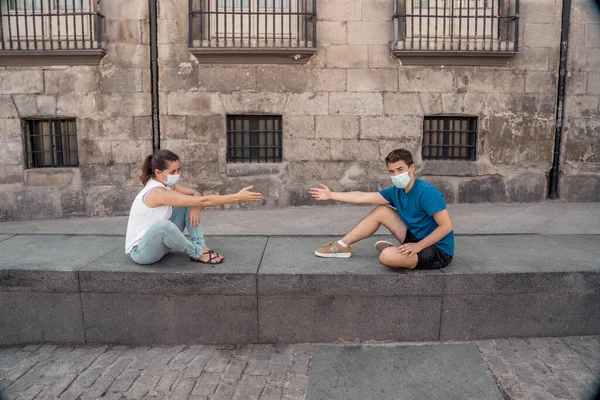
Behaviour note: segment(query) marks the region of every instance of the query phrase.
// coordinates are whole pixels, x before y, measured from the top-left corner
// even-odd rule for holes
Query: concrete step
[[[277,343],[364,341],[423,341],[544,336],[597,335],[600,331],[600,235],[465,235],[456,237],[457,254],[449,267],[436,271],[393,271],[378,263],[374,242],[382,237],[367,239],[354,245],[351,259],[322,259],[313,255],[314,249],[333,238],[322,236],[216,236],[207,238],[209,245],[226,256],[225,264],[214,267],[190,262],[185,254],[170,254],[153,266],[136,266],[124,252],[124,237],[107,235],[0,235],[0,345],[32,343],[119,343],[123,344],[180,343]]]

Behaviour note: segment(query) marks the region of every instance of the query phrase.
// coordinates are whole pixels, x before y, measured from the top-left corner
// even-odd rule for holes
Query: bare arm
[[[248,191],[252,188],[252,185],[241,190],[237,194],[223,195],[213,195],[201,196],[187,195],[175,190],[169,191],[163,188],[157,188],[151,191],[146,200],[146,205],[153,208],[158,206],[165,205],[180,207],[203,207],[216,206],[231,203],[236,201],[249,202],[253,202],[262,200],[262,194]]]
[[[378,192],[331,192],[327,186],[320,184],[321,188],[310,188],[309,192],[315,200],[333,200],[352,203],[367,204],[386,204],[390,203]]]
[[[419,252],[425,248],[438,242],[453,230],[453,229],[449,215],[446,209],[443,209],[432,215],[438,226],[438,227],[422,240],[417,243],[407,243],[402,245],[398,248],[398,252],[407,256],[408,257]]]
[[[196,190],[189,188],[180,184],[178,184],[173,187],[174,190],[187,195],[199,196],[202,194]]]

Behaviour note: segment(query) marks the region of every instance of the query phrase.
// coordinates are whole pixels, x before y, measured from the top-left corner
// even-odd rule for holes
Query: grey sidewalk
[[[191,346],[152,347],[148,346],[131,347],[119,346],[78,347],[49,345],[6,348],[0,350],[0,397],[5,396],[3,400],[48,399],[185,399],[223,400],[228,399],[253,400],[317,400],[307,389],[311,376],[311,370],[316,368],[313,356],[320,346],[308,344],[295,345]],[[490,379],[491,389],[507,400],[552,400],[556,399],[591,400],[598,386],[598,373],[600,369],[600,342],[598,337],[568,337],[562,338],[504,339],[472,342],[485,364],[481,372],[494,378]],[[371,344],[370,346],[397,351],[426,343],[398,344]],[[420,400],[408,387],[402,394],[401,398]],[[403,374],[412,372],[396,370],[389,380],[390,385]],[[334,387],[336,375],[343,371],[326,371]],[[357,351],[348,346],[326,346],[343,350]],[[415,380],[412,391],[425,390]],[[453,382],[457,385],[470,385],[468,375],[463,382]],[[439,398],[456,398],[452,392]],[[490,397],[481,397],[476,400],[485,400]],[[346,400],[362,400],[354,397]],[[438,343],[433,346],[448,346]]]
[[[450,204],[448,208],[456,234],[510,234],[514,233],[529,234],[537,233],[546,234],[600,234],[600,203],[573,203],[545,202],[540,203],[506,204],[489,203],[469,204]],[[337,235],[344,234],[372,209],[372,206],[339,205],[339,206],[319,206],[278,209],[268,209],[258,208],[246,210],[226,210],[208,209],[203,212],[202,217],[206,235]],[[128,217],[93,217],[85,218],[39,221],[16,221],[0,223],[0,233],[81,234],[111,234],[124,235]],[[387,233],[383,228],[378,233]]]

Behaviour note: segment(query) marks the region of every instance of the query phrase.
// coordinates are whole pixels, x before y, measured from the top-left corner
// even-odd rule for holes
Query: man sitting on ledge
[[[379,205],[372,211],[345,236],[336,242],[330,242],[316,250],[315,254],[320,257],[350,258],[351,254],[350,245],[373,235],[382,224],[397,238],[402,245],[398,246],[386,241],[378,241],[375,246],[380,253],[378,261],[390,268],[419,269],[438,269],[447,266],[452,260],[454,252],[454,233],[443,195],[437,188],[428,182],[415,177],[412,154],[406,149],[396,149],[389,153],[385,160],[393,185],[378,192],[331,192],[327,186],[320,184],[321,188],[310,188],[309,193],[317,200],[334,200],[353,203],[374,204]]]

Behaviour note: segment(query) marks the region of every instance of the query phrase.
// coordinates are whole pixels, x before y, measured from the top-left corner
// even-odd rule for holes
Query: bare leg
[[[406,269],[413,269],[416,267],[418,260],[417,254],[414,254],[408,257],[402,254],[398,253],[398,247],[392,246],[386,248],[380,253],[379,257],[379,261],[384,265],[390,268],[397,269],[401,268]]]
[[[402,243],[405,238],[407,230],[406,226],[398,215],[397,211],[390,207],[383,205],[379,205],[374,209],[362,220],[345,236],[341,239],[345,244],[349,245],[371,236],[383,225]]]

